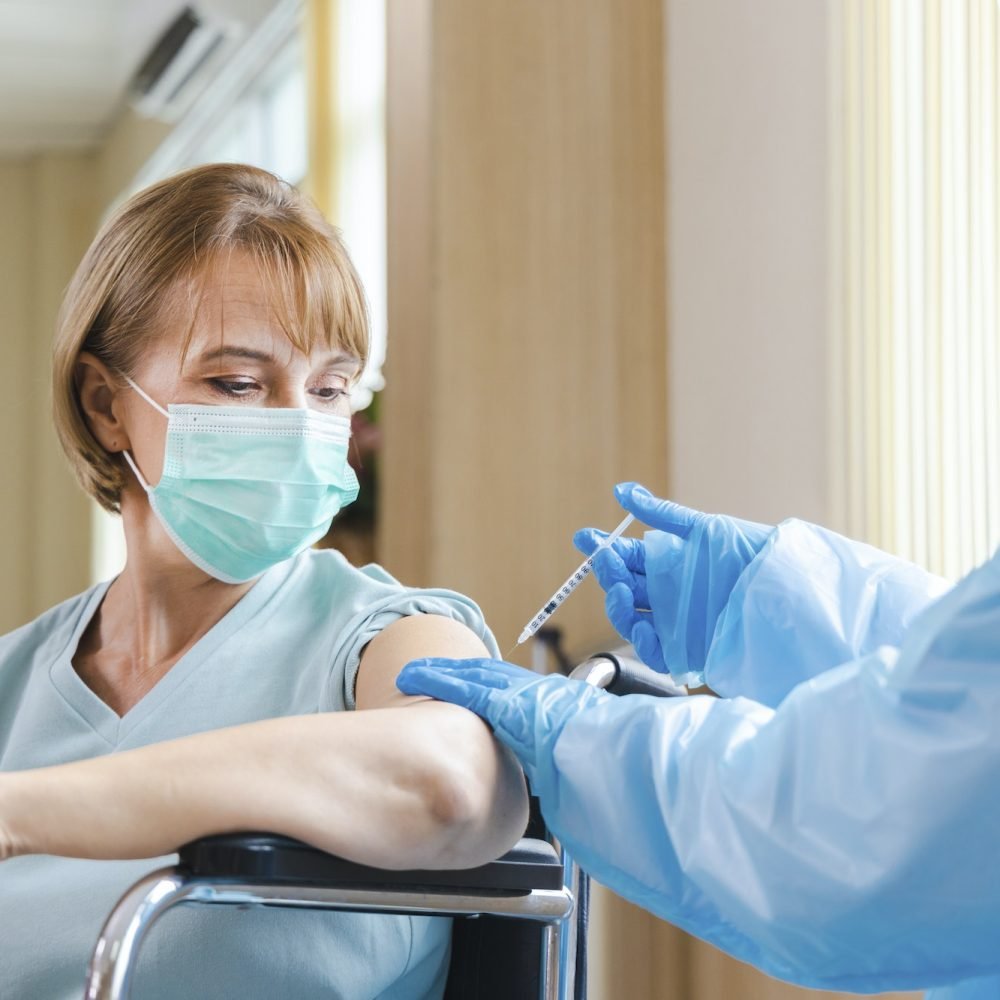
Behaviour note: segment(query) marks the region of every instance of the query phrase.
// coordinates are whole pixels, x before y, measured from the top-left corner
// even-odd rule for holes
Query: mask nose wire
[[[169,420],[169,412],[149,396],[135,381],[125,374],[120,372],[121,375],[129,385],[133,389],[149,404]],[[151,493],[152,489],[148,482],[140,471],[129,450],[125,449],[122,454],[135,475],[138,482],[147,494]]]

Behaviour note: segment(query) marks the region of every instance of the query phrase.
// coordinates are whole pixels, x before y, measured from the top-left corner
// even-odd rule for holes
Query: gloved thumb
[[[625,510],[650,527],[683,538],[687,537],[696,523],[707,516],[699,512],[682,506],[671,501],[658,498],[638,483],[628,482],[616,485],[614,492],[617,500]]]

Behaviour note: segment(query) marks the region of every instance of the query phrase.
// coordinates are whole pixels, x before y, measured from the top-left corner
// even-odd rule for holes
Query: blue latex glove
[[[452,660],[439,658],[413,660],[403,668],[396,680],[398,689],[407,695],[424,695],[461,706],[472,711],[489,723],[498,739],[513,750],[531,782],[534,794],[542,796],[539,762],[548,757],[567,720],[584,707],[612,697],[605,692],[583,682],[569,679],[561,675],[541,675],[502,661],[483,659]]]
[[[722,515],[704,514],[658,498],[636,482],[617,485],[614,495],[624,509],[655,530],[647,533],[642,541],[622,537],[595,558],[594,572],[606,593],[606,612],[612,624],[625,640],[631,642],[640,658],[653,669],[670,673],[678,683],[694,685],[704,683],[704,668],[716,626],[740,575],[761,551],[774,528]],[[589,556],[607,535],[591,528],[575,534],[574,545]]]

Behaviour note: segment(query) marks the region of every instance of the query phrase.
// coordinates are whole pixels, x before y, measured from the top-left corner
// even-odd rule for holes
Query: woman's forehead
[[[186,283],[186,293],[180,296],[181,309],[167,311],[175,315],[175,322],[164,324],[163,337],[167,351],[188,361],[238,346],[252,352],[265,353],[286,364],[298,355],[321,355],[358,361],[355,353],[319,321],[320,315],[314,310],[310,314],[301,298],[268,269],[245,253],[236,252],[209,263]]]
[[[220,322],[231,316],[235,317],[273,312],[280,297],[278,283],[257,263],[244,254],[237,252],[207,266],[201,275],[196,277],[198,316]]]

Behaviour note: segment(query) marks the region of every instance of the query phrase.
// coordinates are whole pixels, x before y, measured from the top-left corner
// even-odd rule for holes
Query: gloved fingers
[[[627,568],[625,563],[617,553],[611,549],[606,549],[596,555],[592,564],[594,573],[603,590],[608,591],[617,584],[622,583],[630,587],[635,576]]]
[[[399,690],[406,695],[426,696],[466,708],[482,716],[486,715],[489,697],[489,690],[471,684],[450,673],[417,665],[410,664],[405,667],[397,677],[396,683]]]
[[[630,640],[639,658],[651,668],[662,673],[668,671],[664,660],[660,640],[649,618],[638,616],[631,633]]]
[[[409,670],[424,669],[455,677],[462,681],[492,689],[506,689],[512,685],[524,683],[537,678],[537,674],[506,662],[487,658],[452,659],[438,658],[427,658],[411,661],[398,676],[403,677]]]
[[[583,555],[590,556],[602,541],[607,537],[608,533],[594,528],[585,528],[576,531],[573,537],[573,544]]]
[[[624,585],[630,591],[632,604],[637,609],[649,609],[649,602],[647,581],[644,574],[631,571],[617,553],[609,549],[601,552],[594,559],[593,570],[603,589],[608,592],[617,585]]]
[[[500,660],[487,657],[453,658],[439,657],[423,657],[411,661],[409,665],[417,665],[437,669],[457,671],[474,668],[488,669],[494,672],[502,674],[518,675],[531,672],[521,667]]]
[[[603,551],[616,553],[630,571],[634,573],[643,573],[645,566],[645,554],[643,542],[638,539],[619,537],[610,548]],[[596,529],[588,528],[577,531],[573,538],[573,544],[580,552],[586,556],[592,555],[599,545],[607,538],[609,533]],[[600,553],[597,557],[598,561],[604,553]]]
[[[607,616],[612,625],[624,641],[631,641],[632,633],[638,619],[632,591],[625,583],[617,583],[608,590],[605,600],[605,607]]]
[[[644,523],[653,528],[667,532],[681,538],[686,538],[696,523],[708,516],[698,511],[684,507],[671,501],[658,498],[652,494],[644,487],[636,483],[623,483],[617,485],[614,490],[616,498],[623,508]]]

